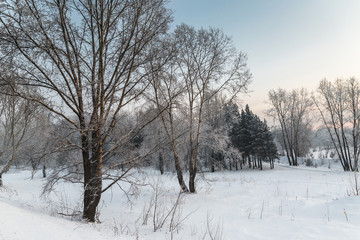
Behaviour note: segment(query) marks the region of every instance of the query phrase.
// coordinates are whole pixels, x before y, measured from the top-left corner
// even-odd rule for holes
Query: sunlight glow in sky
[[[260,116],[264,116],[263,112],[267,107],[265,103],[268,91],[279,87],[287,89],[306,87],[311,91],[315,89],[322,78],[333,80],[337,78],[346,78],[354,76],[360,79],[360,0],[226,0],[170,0],[169,6],[174,12],[174,24],[186,23],[197,28],[210,26],[222,29],[226,34],[232,36],[236,48],[248,54],[248,65],[253,75],[253,82],[250,86],[251,93],[249,97],[245,97],[243,103],[248,103],[253,111]]]

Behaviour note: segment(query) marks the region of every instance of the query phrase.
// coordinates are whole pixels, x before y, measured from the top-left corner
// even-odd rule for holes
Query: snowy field
[[[360,239],[360,197],[353,196],[351,184],[354,174],[326,168],[290,167],[284,164],[276,164],[274,170],[266,169],[262,171],[255,170],[229,171],[198,174],[197,194],[183,194],[178,198],[178,187],[175,175],[169,174],[161,176],[157,171],[147,170],[142,172],[134,171],[127,181],[137,181],[141,185],[134,187],[125,182],[121,182],[121,188],[116,187],[102,195],[100,223],[94,224],[84,223],[76,217],[64,216],[79,213],[81,209],[81,185],[65,183],[57,184],[55,192],[47,195],[41,195],[44,182],[39,172],[31,181],[31,171],[12,170],[3,176],[5,187],[0,192],[0,240],[41,240],[124,239],[260,239],[305,239],[327,239]]]

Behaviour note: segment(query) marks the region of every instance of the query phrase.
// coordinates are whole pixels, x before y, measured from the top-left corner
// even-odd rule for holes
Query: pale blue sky
[[[227,34],[231,35],[236,46],[240,50],[248,54],[248,64],[253,75],[253,82],[250,87],[253,92],[243,100],[258,114],[263,116],[262,111],[266,109],[264,102],[267,97],[267,92],[271,89],[280,87],[288,89],[304,87],[314,91],[322,77],[331,80],[341,77],[347,78],[353,76],[360,78],[360,0],[211,0],[170,0],[169,7],[174,10],[174,24],[185,23],[197,28],[210,26],[220,28]]]

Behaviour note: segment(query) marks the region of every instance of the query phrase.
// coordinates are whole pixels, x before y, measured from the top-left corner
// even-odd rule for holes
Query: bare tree
[[[184,83],[177,77],[178,69],[173,55],[171,59],[166,65],[162,66],[162,71],[158,72],[152,76],[152,92],[153,96],[149,97],[149,100],[154,102],[157,110],[160,114],[161,122],[171,149],[173,156],[179,184],[183,192],[189,192],[188,188],[185,183],[183,175],[183,163],[179,154],[179,145],[181,144],[182,136],[188,131],[181,122],[183,120],[181,116],[181,102],[184,91]],[[170,46],[171,52],[175,51],[176,43],[172,42]],[[152,68],[155,64],[153,61]]]
[[[248,84],[250,83],[251,75],[246,65],[246,55],[242,53],[237,53],[229,37],[224,34],[221,30],[212,28],[196,30],[192,27],[182,24],[175,29],[175,36],[179,41],[179,51],[177,59],[177,63],[181,80],[185,82],[185,97],[187,109],[187,119],[189,126],[189,133],[188,137],[189,141],[189,190],[193,193],[196,191],[195,186],[195,179],[198,168],[199,156],[199,147],[204,110],[204,104],[208,101],[216,94],[223,91],[227,91],[229,98],[232,98],[241,92],[246,92]]]
[[[153,82],[153,91],[148,98],[154,102],[159,112],[163,111],[160,116],[169,142],[173,153],[175,165],[178,176],[179,183],[183,191],[195,192],[195,179],[198,168],[201,128],[203,119],[205,104],[218,94],[226,92],[227,98],[234,98],[238,93],[247,91],[247,87],[250,82],[251,76],[246,65],[246,55],[242,53],[238,53],[232,44],[231,39],[220,30],[211,28],[208,30],[203,29],[197,30],[189,26],[182,24],[176,28],[174,33],[171,38],[167,47],[161,48],[171,53],[171,60],[152,76]],[[189,189],[185,183],[182,174],[183,169],[182,162],[179,156],[179,139],[186,134],[187,137],[187,155],[189,174]],[[151,67],[159,65],[157,62],[152,62]]]
[[[353,171],[358,171],[358,162],[360,151],[359,147],[360,139],[360,104],[360,85],[359,81],[354,78],[351,78],[347,80],[347,85],[346,90],[349,96],[349,100],[347,104],[351,115],[350,120],[351,118],[351,130],[352,150],[353,166],[350,161],[350,167],[351,165]]]
[[[313,96],[313,99],[331,139],[344,170],[347,171],[358,171],[359,146],[360,136],[359,130],[360,124],[359,119],[360,87],[359,82],[354,77],[346,80],[341,79],[331,82],[325,79],[320,82],[317,96]]]
[[[6,94],[1,94],[0,99],[0,139],[1,143],[0,150],[0,187],[3,186],[2,175],[8,171],[19,155],[19,151],[23,145],[26,135],[29,131],[31,126],[31,122],[36,114],[36,110],[37,106],[34,103],[16,96],[12,90],[15,89],[15,85],[10,88],[5,89],[2,86],[2,91]],[[4,76],[2,74],[2,79]]]
[[[234,124],[238,121],[239,113],[236,104],[232,102],[226,102],[228,100],[225,95],[216,94],[213,98],[206,103],[204,109],[204,114],[202,130],[202,138],[200,142],[200,147],[202,151],[201,158],[205,158],[204,166],[208,167],[210,166],[211,172],[215,172],[215,168],[223,169],[224,168],[232,170],[233,166],[237,171],[241,166],[242,168],[240,158],[241,154],[238,149],[232,146],[230,134]],[[229,106],[233,107],[236,106],[236,110],[230,113]]]
[[[269,93],[269,100],[272,106],[272,107],[268,112],[269,115],[274,117],[277,118],[280,124],[282,130],[282,134],[285,150],[289,164],[290,165],[292,165],[292,162],[293,156],[290,154],[294,153],[290,150],[289,144],[290,140],[289,139],[288,128],[286,125],[287,121],[286,120],[289,112],[288,107],[287,99],[285,90],[281,89],[276,90],[278,91],[272,90]]]
[[[149,48],[168,28],[168,23],[172,19],[170,13],[165,7],[165,0],[109,0],[89,1],[81,0],[77,1],[55,0],[27,0],[21,1],[11,0],[2,3],[0,10],[0,45],[2,53],[2,61],[7,64],[16,67],[16,72],[25,80],[27,85],[41,87],[43,95],[48,101],[38,99],[30,94],[19,92],[22,97],[37,102],[58,115],[79,133],[79,143],[78,148],[81,152],[83,169],[84,199],[83,217],[89,221],[94,222],[96,209],[101,197],[101,193],[110,188],[102,186],[102,161],[121,143],[122,137],[104,152],[103,146],[118,123],[118,115],[127,105],[137,99],[148,85],[145,75],[150,74],[144,70],[144,66],[152,57]]]
[[[301,154],[302,145],[302,139],[305,138],[305,130],[310,127],[310,120],[307,115],[313,104],[307,90],[303,88],[299,90],[293,90],[289,92],[283,89],[274,90],[270,90],[268,96],[271,107],[268,111],[268,115],[273,117],[279,121],[282,131],[282,135],[289,164],[290,165],[298,166],[298,158]]]

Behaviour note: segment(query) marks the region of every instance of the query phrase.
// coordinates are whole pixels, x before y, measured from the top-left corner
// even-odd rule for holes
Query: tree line
[[[360,84],[358,79],[352,77],[347,79],[336,79],[335,81],[321,80],[316,91],[310,94],[305,88],[288,91],[284,89],[270,90],[268,96],[270,108],[267,114],[277,120],[281,129],[281,135],[277,138],[281,144],[290,165],[298,166],[298,157],[304,157],[308,154],[312,144],[310,138],[314,137],[311,133],[321,134],[321,132],[325,132],[324,142],[329,142],[326,146],[327,150],[333,149],[335,153],[334,157],[340,161],[344,171],[358,171],[359,147],[360,135],[359,131],[360,107]]]

